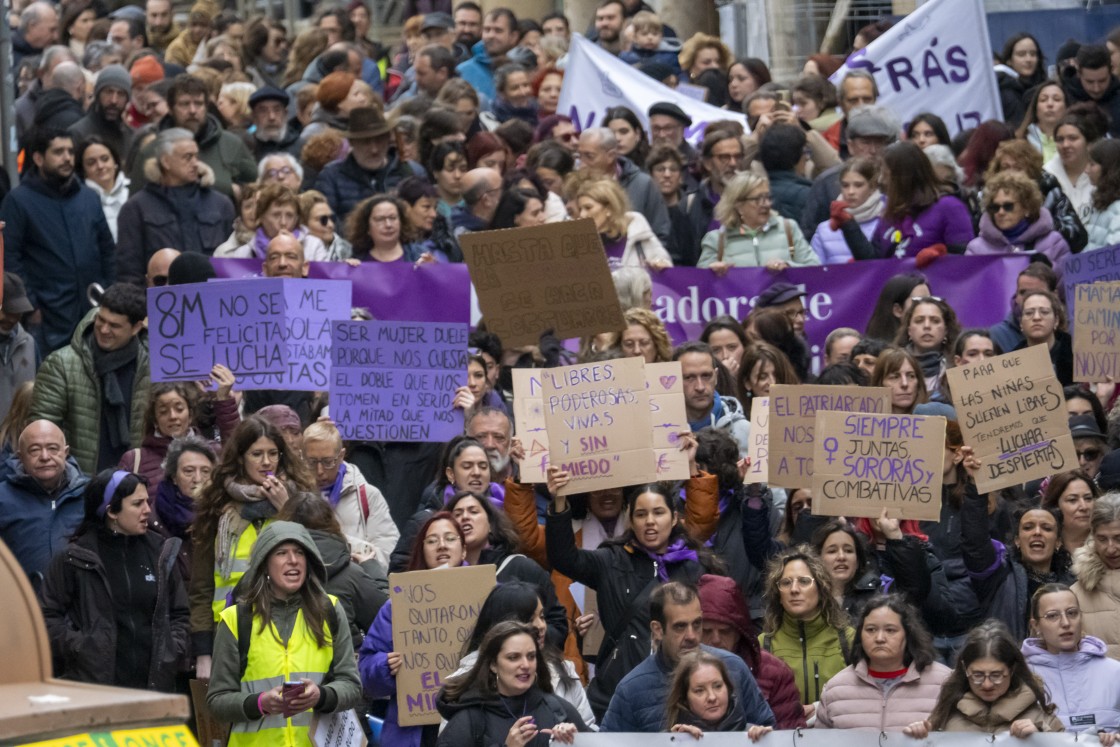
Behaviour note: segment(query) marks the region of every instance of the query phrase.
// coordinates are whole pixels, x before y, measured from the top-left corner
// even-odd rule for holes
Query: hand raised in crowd
[[[974,481],[980,470],[982,465],[982,461],[975,454],[972,446],[961,446],[959,452],[962,457],[962,465]]]
[[[582,637],[586,635],[588,631],[592,628],[597,618],[595,613],[582,614],[575,619],[575,626],[577,634]]]
[[[268,475],[262,484],[261,488],[269,502],[278,510],[282,509],[287,502],[289,497],[288,490],[284,480],[280,479],[274,475]]]
[[[565,510],[567,503],[566,497],[559,495],[559,491],[569,484],[571,478],[568,472],[555,465],[550,465],[547,469],[546,473],[547,485],[548,491],[553,500],[556,512]]]
[[[740,458],[737,462],[737,469],[741,480],[745,480],[750,468],[750,456]]]
[[[900,528],[900,521],[897,519],[893,519],[888,516],[888,510],[884,508],[879,517],[873,520],[876,530],[889,540],[899,540],[903,539],[903,534]]]
[[[696,462],[696,456],[698,445],[698,441],[695,435],[690,431],[682,431],[677,434],[678,438],[678,449],[686,454],[688,459],[690,475],[695,477],[699,472]]]
[[[1107,374],[1105,382],[1100,382],[1090,385],[1090,390],[1095,394],[1102,405],[1107,409],[1116,391],[1116,382],[1113,376]]]
[[[516,437],[512,438],[509,454],[511,461],[515,464],[519,465],[525,460],[525,450],[521,440]]]
[[[230,398],[237,380],[233,372],[226,366],[222,364],[215,364],[212,369],[209,382],[217,386],[216,395],[216,400],[225,400]]]

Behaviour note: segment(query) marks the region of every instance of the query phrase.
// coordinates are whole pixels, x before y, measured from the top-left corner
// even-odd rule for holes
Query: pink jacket
[[[866,661],[862,661],[846,668],[834,676],[824,687],[816,712],[818,728],[872,728],[881,731],[900,731],[911,723],[928,718],[937,700],[942,684],[952,671],[941,663],[933,662],[922,672],[918,672],[912,663],[906,674],[885,693],[877,680],[869,675]]]

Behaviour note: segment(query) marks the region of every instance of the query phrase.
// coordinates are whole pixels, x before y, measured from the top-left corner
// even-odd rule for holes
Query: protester
[[[128,187],[130,183],[123,173],[120,161],[119,152],[96,135],[90,135],[79,148],[76,154],[76,162],[79,175],[84,179],[85,185],[92,189],[99,197],[104,214],[114,241],[118,241],[118,216],[129,197]]]
[[[1068,321],[1065,307],[1054,292],[1043,290],[1027,292],[1022,298],[1022,303],[1020,323],[1024,339],[1016,349],[1023,349],[1036,345],[1045,345],[1054,368],[1054,372],[1063,387],[1073,384],[1073,369],[1072,338],[1067,329]]]
[[[1092,206],[1093,187],[1088,172],[1090,147],[1107,134],[1107,121],[1102,113],[1095,106],[1082,104],[1072,107],[1056,122],[1054,137],[1057,154],[1045,163],[1045,170],[1054,175],[1073,206],[1080,220],[1084,222],[1088,219]]]
[[[1082,470],[1076,469],[1066,472],[1057,473],[1049,478],[1043,490],[1041,503],[1042,507],[1052,511],[1056,509],[1061,515],[1061,544],[1065,551],[1072,554],[1086,543],[1090,535],[1093,503],[1101,495],[1101,491],[1090,475]]]
[[[727,667],[719,657],[702,651],[685,653],[674,671],[667,698],[668,710],[666,721],[671,732],[688,734],[697,739],[703,738],[704,732],[741,732],[745,730],[752,741],[756,741],[773,729],[767,726],[748,725]]]
[[[1090,181],[1093,185],[1092,210],[1084,223],[1090,235],[1086,249],[1095,249],[1120,243],[1120,175],[1120,144],[1110,140],[1102,140],[1090,146],[1087,170]]]
[[[897,348],[889,348],[878,356],[871,377],[870,386],[885,386],[890,390],[891,409],[894,414],[912,414],[915,407],[928,401],[929,397],[921,364],[910,352]]]
[[[927,296],[910,299],[912,303],[903,315],[894,343],[912,355],[920,364],[926,392],[931,399],[941,399],[942,380],[949,365],[948,352],[960,333],[960,328],[956,314],[950,305],[941,299]]]
[[[1044,161],[1048,163],[1058,154],[1055,139],[1055,131],[1058,123],[1064,116],[1067,110],[1067,96],[1061,83],[1055,80],[1046,80],[1035,89],[1028,102],[1027,109],[1016,133],[1017,138],[1024,139],[1042,155]]]
[[[658,236],[654,233],[643,213],[631,210],[626,193],[615,181],[603,179],[585,181],[576,192],[580,218],[591,218],[602,238],[610,266],[614,269],[625,266],[643,266],[658,270],[672,266],[672,261]]]
[[[1042,206],[1043,199],[1037,185],[1024,174],[1011,172],[996,175],[987,181],[982,202],[983,214],[980,220],[979,235],[967,244],[965,255],[979,255],[1021,252],[1046,255],[1055,266],[1060,266],[1065,257],[1070,255],[1069,244],[1055,228],[1050,212]]]
[[[846,161],[839,173],[841,192],[832,204],[832,216],[829,221],[820,223],[812,237],[811,244],[822,264],[834,264],[848,262],[854,259],[867,259],[875,256],[871,240],[877,233],[884,207],[883,197],[878,187],[879,181],[877,162],[866,158],[853,158]]]
[[[1097,637],[1107,644],[1110,658],[1120,658],[1120,636],[1116,629],[1117,598],[1116,587],[1120,574],[1120,494],[1110,493],[1094,501],[1089,539],[1075,552],[1073,571],[1078,580],[1072,587],[1083,614],[1083,626],[1086,633]]]

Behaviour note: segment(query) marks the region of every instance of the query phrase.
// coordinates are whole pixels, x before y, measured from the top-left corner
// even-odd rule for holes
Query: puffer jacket
[[[622,266],[645,267],[648,263],[656,261],[667,262],[672,266],[672,259],[659,238],[654,233],[644,215],[637,212],[627,212],[626,216],[629,220],[626,235],[626,242],[621,261]]]
[[[45,419],[55,423],[63,430],[73,455],[84,473],[92,474],[97,471],[102,400],[101,383],[95,371],[91,346],[95,344],[92,326],[97,310],[91,308],[74,331],[70,345],[56,351],[47,357],[37,374],[32,403],[32,419]],[[149,399],[150,371],[147,333],[142,330],[139,334],[139,348],[132,390],[132,403],[130,417],[130,443],[139,444],[143,442],[143,423]]]
[[[476,738],[481,738],[480,745],[504,745],[511,728],[519,716],[511,715],[508,699],[493,696],[485,697],[476,690],[468,690],[459,700],[448,702],[441,691],[437,706],[439,713],[449,722],[438,738],[438,747],[463,747],[476,744]],[[533,686],[523,697],[522,713],[533,717],[533,724],[541,730],[550,728],[560,723],[571,723],[581,732],[590,731],[573,706],[562,698]],[[525,743],[527,747],[546,747],[553,743],[548,733],[539,732],[532,741]],[[383,744],[404,745],[400,742],[383,741]]]
[[[940,562],[940,572],[931,576],[933,588],[921,609],[926,624],[933,636],[954,637],[962,635],[984,618],[984,609],[974,587],[961,551],[963,522],[961,508],[955,507],[950,493],[954,486],[946,485],[943,489],[939,521],[921,521],[918,528],[928,535],[930,547]],[[965,485],[965,500],[976,495],[975,483],[970,482]],[[989,536],[992,532],[987,515],[980,525]]]
[[[1030,689],[1024,684],[1014,691],[1009,691],[998,700],[990,704],[983,701],[969,690],[959,700],[946,722],[939,730],[950,732],[977,732],[993,734],[1009,730],[1012,723],[1021,719],[1030,719],[1040,732],[1064,732],[1064,726],[1054,713],[1046,714]]]
[[[820,259],[805,239],[796,221],[784,218],[772,212],[770,218],[757,232],[746,229],[730,231],[725,227],[707,233],[702,240],[702,248],[697,267],[707,268],[718,261],[720,236],[724,237],[723,262],[733,267],[765,267],[770,261],[779,260],[787,263],[792,267],[818,266]]]
[[[1064,258],[1070,255],[1070,250],[1067,242],[1054,228],[1052,217],[1046,209],[1042,208],[1038,217],[1013,244],[994,223],[990,215],[985,212],[980,220],[978,236],[968,243],[964,254],[970,256],[1021,253],[1027,254],[1040,253],[1045,255],[1052,261],[1054,268],[1060,272]]]
[[[1050,697],[1056,708],[1055,714],[1063,723],[1068,731],[1079,732],[1120,731],[1120,662],[1107,657],[1107,645],[1099,639],[1091,636],[1082,636],[1077,652],[1053,654],[1046,650],[1041,639],[1032,637],[1025,640],[1021,648],[1030,668],[1045,684]]]
[[[0,483],[0,537],[8,546],[33,584],[37,588],[52,558],[66,547],[68,539],[84,517],[84,490],[90,479],[81,470],[73,457],[67,458],[64,477],[58,489],[49,493],[31,476],[27,474],[17,456],[11,456],[4,465],[10,476]]]
[[[140,448],[127,450],[117,465],[121,468],[141,475],[147,479],[150,490],[154,492],[156,486],[163,480],[165,475],[162,465],[167,455],[168,449],[173,439],[154,431],[145,436]],[[221,443],[229,440],[240,421],[240,417],[236,401],[232,397],[214,402],[214,412],[222,441],[211,441],[210,447],[216,457],[221,454]]]
[[[1120,201],[1111,203],[1104,211],[1094,208],[1085,222],[1089,237],[1085,250],[1092,250],[1114,245],[1120,243]]]
[[[1064,191],[1058,179],[1048,171],[1043,171],[1037,181],[1043,197],[1043,207],[1049,211],[1055,228],[1066,240],[1072,253],[1079,253],[1087,247],[1088,233],[1071,201]]]
[[[375,172],[367,171],[356,162],[352,154],[341,161],[328,164],[319,174],[314,183],[314,188],[322,193],[339,219],[343,220],[363,200],[377,193],[393,191],[404,178],[411,176],[424,176],[424,169],[412,161],[401,161],[393,147],[389,148],[387,165]]]
[[[336,596],[346,613],[354,646],[360,646],[365,634],[369,629],[381,607],[388,601],[388,580],[384,569],[375,558],[358,565],[351,558],[349,548],[344,538],[338,535],[318,530],[308,530],[323,560],[327,576],[325,588],[328,593]]]
[[[689,427],[694,433],[706,427],[712,427],[719,430],[723,430],[735,440],[738,446],[741,458],[747,456],[749,440],[750,422],[741,403],[733,397],[720,395],[715,393],[711,411],[704,417],[697,421],[689,421]]]
[[[802,704],[806,705],[819,701],[824,687],[830,679],[846,667],[855,633],[851,626],[839,630],[828,625],[819,613],[811,619],[802,621],[785,614],[779,628],[772,633],[764,633],[759,637],[763,650],[769,651],[786,663],[793,671]]]
[[[1094,539],[1091,534],[1085,544],[1075,552],[1073,570],[1077,580],[1071,589],[1078,599],[1082,613],[1082,633],[1101,639],[1108,647],[1108,657],[1120,660],[1120,570],[1109,570],[1096,552]]]
[[[63,678],[107,685],[119,684],[116,678],[117,647],[131,643],[117,638],[120,630],[103,553],[121,550],[112,546],[127,543],[142,543],[150,557],[159,561],[150,570],[156,577],[156,599],[151,618],[151,652],[147,688],[173,693],[178,661],[188,654],[189,615],[185,587],[176,563],[181,540],[177,538],[166,539],[151,531],[142,536],[101,536],[108,530],[97,528],[83,533],[51,561],[44,584],[43,612],[54,656],[63,665],[60,674]]]
[[[838,264],[854,261],[853,252],[845,236],[845,226],[835,229],[831,227],[830,221],[824,221],[817,226],[810,243],[814,251],[820,259],[821,264]],[[877,216],[861,223],[852,222],[870,243],[881,219]]]
[[[949,668],[937,662],[933,662],[920,672],[912,662],[904,675],[887,689],[883,687],[883,682],[869,675],[867,661],[861,661],[837,673],[824,687],[816,713],[816,727],[831,729],[872,728],[881,731],[901,731],[913,722],[927,719],[935,706],[942,684],[952,672]]]
[[[792,672],[786,663],[760,648],[755,628],[752,622],[742,594],[732,578],[704,574],[699,583],[699,594],[704,620],[732,626],[740,635],[738,648],[734,652],[747,664],[761,692],[774,714],[776,728],[780,730],[799,728],[806,726],[805,716]]]

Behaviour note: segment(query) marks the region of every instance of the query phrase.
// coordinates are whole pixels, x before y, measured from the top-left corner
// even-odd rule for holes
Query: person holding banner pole
[[[773,727],[748,724],[726,664],[720,657],[704,651],[695,651],[684,655],[674,671],[667,698],[669,732],[685,733],[696,739],[701,739],[705,732],[746,732],[751,742],[757,742],[762,736],[773,731]]]

